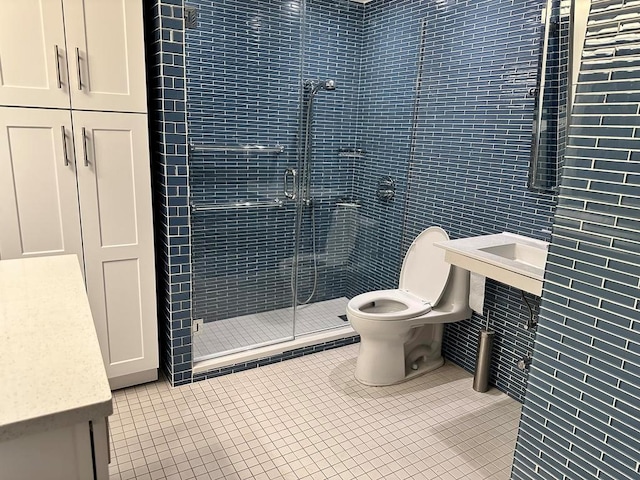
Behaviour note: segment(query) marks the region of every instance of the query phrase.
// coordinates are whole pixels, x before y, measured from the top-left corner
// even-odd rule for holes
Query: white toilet
[[[468,303],[469,287],[469,275],[467,271],[451,265],[444,261],[445,250],[437,247],[433,243],[449,240],[448,234],[440,227],[430,227],[418,235],[409,248],[403,262],[398,289],[374,291],[359,295],[350,300],[347,306],[347,317],[353,329],[360,334],[361,340],[355,375],[356,379],[363,384],[374,386],[390,385],[405,381],[440,367],[444,362],[441,353],[444,324],[469,319],[472,313]]]

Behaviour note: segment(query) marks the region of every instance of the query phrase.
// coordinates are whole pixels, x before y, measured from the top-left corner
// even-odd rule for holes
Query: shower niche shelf
[[[199,144],[189,144],[189,153],[206,152],[215,152],[238,153],[255,153],[259,154],[276,153],[283,153],[285,150],[285,146],[277,144],[273,146],[269,146],[256,144],[238,145]]]
[[[338,154],[340,157],[357,158],[361,158],[365,157],[365,152],[363,149],[357,148],[343,147],[338,150]]]
[[[283,207],[284,203],[283,200],[277,199],[272,200],[238,202],[234,202],[211,204],[197,204],[191,203],[190,206],[193,213],[205,211],[230,210],[264,208],[278,208]]]

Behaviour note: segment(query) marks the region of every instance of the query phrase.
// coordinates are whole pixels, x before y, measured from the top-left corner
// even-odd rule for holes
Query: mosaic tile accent
[[[190,249],[191,235],[188,204],[188,177],[184,62],[183,9],[181,0],[150,0],[145,3],[146,38],[151,128],[155,239],[159,328],[161,360],[161,367],[174,386],[191,380],[191,280]]]
[[[636,2],[606,0],[592,2],[569,138],[542,299],[539,330],[536,339],[528,391],[525,400],[512,474],[514,480],[594,478],[613,480],[640,478],[640,444],[637,433],[640,428],[640,256],[640,157],[638,153],[640,85],[640,52],[639,29],[640,7]]]

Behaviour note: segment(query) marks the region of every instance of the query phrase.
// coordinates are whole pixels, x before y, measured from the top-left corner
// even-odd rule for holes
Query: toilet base
[[[417,370],[410,369],[406,371],[404,377],[391,383],[375,383],[359,378],[356,370],[355,379],[362,384],[368,386],[378,387],[395,385],[403,383],[435,370],[444,365],[444,357],[440,357],[422,363]]]
[[[355,375],[357,381],[367,386],[384,386],[398,384],[439,368],[444,362],[441,350],[444,324],[429,324],[410,329],[404,332],[400,336],[394,337],[387,332],[383,336],[361,335],[360,350],[356,364]]]

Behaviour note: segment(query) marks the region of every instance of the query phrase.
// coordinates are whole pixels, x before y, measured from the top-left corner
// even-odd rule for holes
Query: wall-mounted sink
[[[437,243],[436,245],[446,250],[445,260],[450,263],[472,272],[477,273],[536,295],[540,297],[542,290],[542,285],[549,243],[523,236],[505,232],[505,233],[472,237]]]

